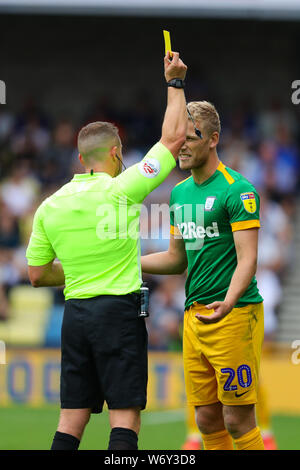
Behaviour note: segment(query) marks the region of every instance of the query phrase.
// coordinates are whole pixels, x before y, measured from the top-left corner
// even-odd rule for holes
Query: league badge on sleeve
[[[252,214],[256,212],[256,201],[255,196],[253,192],[248,192],[240,194],[241,199],[243,203],[244,207],[247,212]]]
[[[160,170],[160,162],[157,160],[153,158],[144,158],[138,165],[139,170],[142,175],[148,178],[153,178],[157,176],[159,174]]]

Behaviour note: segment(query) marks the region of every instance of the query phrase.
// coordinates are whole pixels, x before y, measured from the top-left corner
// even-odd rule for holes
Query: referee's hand
[[[197,313],[196,315],[195,315],[198,320],[206,324],[216,323],[218,322],[226,316],[232,310],[232,306],[230,306],[224,301],[217,301],[205,306],[209,310],[214,310],[212,314],[208,315],[202,315]]]
[[[175,78],[178,78],[184,80],[186,75],[187,67],[180,58],[178,52],[172,52],[172,60],[170,60],[171,58],[169,50],[164,58],[164,70],[165,78],[167,82]]]

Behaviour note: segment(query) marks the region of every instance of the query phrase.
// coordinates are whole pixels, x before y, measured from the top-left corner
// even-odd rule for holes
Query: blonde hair
[[[106,156],[110,146],[115,145],[119,146],[121,142],[119,137],[118,128],[114,124],[107,122],[92,122],[87,125],[80,130],[77,141],[78,147],[79,152],[85,160],[101,160]]]
[[[207,101],[194,101],[189,103],[188,103],[187,107],[193,118],[196,124],[200,121],[203,129],[209,136],[215,132],[221,133],[221,126],[220,119],[219,115],[214,105]]]

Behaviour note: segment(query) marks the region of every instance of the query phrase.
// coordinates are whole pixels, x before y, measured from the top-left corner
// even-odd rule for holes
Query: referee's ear
[[[85,163],[83,158],[81,154],[79,152],[78,157],[78,158],[80,162],[84,167],[85,165]]]
[[[113,146],[112,148],[111,146],[110,153],[109,151],[110,156],[113,160],[117,164],[119,165],[118,150],[118,146]]]
[[[111,147],[110,151],[110,155],[114,157],[116,156],[118,148],[115,144],[114,146]]]

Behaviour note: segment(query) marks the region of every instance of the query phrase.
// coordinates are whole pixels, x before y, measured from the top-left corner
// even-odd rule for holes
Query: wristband
[[[185,87],[185,81],[183,79],[175,78],[166,83],[168,87],[172,87],[176,88],[181,89]]]

